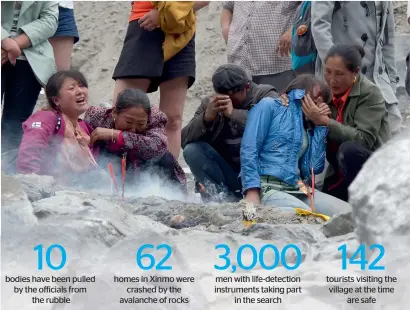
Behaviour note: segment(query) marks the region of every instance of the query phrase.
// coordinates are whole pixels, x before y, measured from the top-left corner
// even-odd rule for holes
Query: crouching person
[[[330,48],[324,62],[324,77],[333,94],[330,106],[331,112],[331,118],[323,120],[319,120],[314,110],[306,110],[308,117],[318,126],[327,126],[329,131],[328,137],[327,158],[329,163],[323,187],[323,192],[348,202],[348,189],[366,162],[374,152],[391,138],[388,112],[386,108],[385,100],[380,89],[360,73],[361,64],[364,53],[363,49],[359,46],[337,44]]]
[[[316,111],[319,119],[326,119],[330,111],[325,102],[329,101],[331,96],[328,88],[313,76],[307,75],[300,75],[292,81],[285,92],[289,100],[289,105],[285,106],[280,99],[266,98],[250,111],[241,148],[241,172],[245,201],[250,203],[276,206],[288,211],[295,212],[295,208],[306,209],[330,216],[352,210],[348,203],[316,190],[311,196],[313,186],[309,188],[314,181],[314,175],[322,172],[325,166],[326,140],[328,129],[325,125],[316,125],[307,116],[305,112],[308,107]]]
[[[175,158],[167,149],[167,138],[165,134],[165,126],[167,122],[167,116],[156,107],[151,107],[148,96],[142,91],[137,89],[125,89],[118,96],[115,108],[90,107],[87,111],[85,116],[85,120],[92,129],[91,139],[91,143],[99,149],[99,162],[101,167],[105,168],[108,162],[114,162],[114,159],[126,159],[126,182],[136,182],[139,175],[138,171],[153,169],[167,180],[174,184],[180,185],[185,193],[186,187],[186,180],[184,172]],[[118,173],[122,169],[117,166],[113,168]]]
[[[237,65],[229,64],[218,67],[212,78],[213,87],[216,94],[203,99],[192,120],[182,129],[182,139],[183,155],[195,178],[197,188],[204,200],[238,200],[242,198],[241,187],[238,177],[240,170],[240,151],[241,141],[245,127],[248,111],[264,97],[277,97],[278,95],[274,87],[267,85],[258,85],[252,82],[250,77],[244,69]]]
[[[86,123],[78,118],[88,109],[88,86],[85,78],[79,71],[71,70],[69,71],[61,71],[51,76],[46,86],[46,90],[49,106],[35,113],[23,123],[23,138],[19,148],[17,160],[17,172],[25,174],[53,175],[59,183],[73,185],[86,172],[95,167],[94,151],[90,146],[90,131]]]

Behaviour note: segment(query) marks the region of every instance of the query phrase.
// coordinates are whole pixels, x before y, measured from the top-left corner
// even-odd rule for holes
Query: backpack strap
[[[58,112],[57,114],[56,125],[55,129],[55,133],[56,135],[61,128],[62,120],[62,119],[60,114]]]
[[[305,1],[302,3],[301,12],[301,17],[305,15],[306,13],[306,11],[310,5],[310,1]]]

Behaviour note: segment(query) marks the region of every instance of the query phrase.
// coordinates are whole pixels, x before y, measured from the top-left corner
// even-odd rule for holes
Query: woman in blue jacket
[[[323,171],[325,165],[326,141],[328,130],[326,126],[314,126],[306,117],[303,112],[304,106],[314,106],[324,114],[327,108],[322,102],[329,102],[331,94],[327,86],[313,76],[309,75],[300,75],[292,81],[285,92],[289,101],[288,106],[283,105],[281,99],[266,98],[260,101],[249,113],[241,147],[241,175],[245,200],[257,204],[271,205],[292,211],[296,208],[309,209],[310,201],[307,194],[303,191],[300,182],[311,185],[315,175]],[[348,203],[316,190],[313,196],[315,212],[331,216],[337,213],[350,211],[351,207]],[[320,109],[316,103],[322,104]]]

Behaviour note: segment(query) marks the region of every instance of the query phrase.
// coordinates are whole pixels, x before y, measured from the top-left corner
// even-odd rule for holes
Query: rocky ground
[[[126,292],[127,283],[113,283],[113,276],[165,275],[159,272],[144,271],[136,267],[135,252],[141,244],[169,244],[174,251],[168,263],[174,267],[166,276],[188,275],[195,278],[195,283],[179,283],[183,296],[189,298],[189,304],[145,305],[140,309],[249,309],[249,305],[233,305],[233,294],[214,294],[215,277],[233,275],[229,272],[216,271],[213,267],[217,262],[216,244],[228,244],[234,254],[242,244],[251,244],[257,248],[267,244],[274,244],[280,250],[288,244],[296,244],[302,252],[302,266],[291,272],[281,267],[269,271],[258,267],[245,273],[250,276],[300,276],[302,291],[298,294],[283,296],[283,305],[258,305],[255,309],[367,309],[404,309],[410,289],[408,284],[410,252],[408,248],[410,225],[408,221],[410,206],[410,195],[407,189],[410,179],[408,152],[410,148],[410,131],[389,142],[370,159],[351,188],[352,213],[336,215],[325,224],[318,220],[284,212],[273,207],[257,208],[257,223],[246,229],[241,222],[241,211],[236,204],[206,205],[167,200],[158,197],[136,198],[128,197],[123,201],[111,196],[59,187],[51,177],[2,175],[2,274],[9,276],[96,276],[95,283],[75,285],[87,288],[87,294],[64,294],[72,300],[68,305],[36,305],[30,303],[27,296],[13,293],[13,284],[2,283],[2,308],[7,309],[45,309],[49,310],[94,309],[108,310],[119,309],[119,297],[130,297]],[[341,271],[341,254],[338,247],[347,244],[347,256],[351,257],[360,243],[371,245],[377,243],[385,246],[385,255],[380,263],[386,266],[386,270],[377,272],[377,276],[398,276],[397,283],[383,284],[394,289],[394,294],[372,294],[377,300],[377,305],[347,305],[345,294],[330,294],[328,290],[335,284],[326,282],[326,276],[345,276],[376,275],[362,271],[358,265],[352,265],[345,271]],[[62,271],[37,270],[36,259],[33,247],[38,244],[50,245],[55,243],[62,244],[67,252],[67,263]],[[188,219],[192,227],[173,229],[173,220],[177,214]],[[287,252],[288,263],[294,263],[296,258],[292,252]],[[361,283],[342,283],[341,287],[359,287]],[[151,284],[133,283],[131,287],[143,287]],[[242,260],[250,262],[250,253],[245,253]],[[243,283],[232,283],[232,287],[250,286]],[[124,305],[120,309],[139,309]],[[31,284],[39,289],[45,284]],[[44,297],[59,295],[45,293]],[[55,252],[51,259],[59,259]],[[171,283],[167,282],[159,285],[165,287]],[[243,271],[237,271],[236,275],[243,275]],[[357,293],[348,297],[363,296]],[[232,263],[238,263],[233,256]],[[291,287],[285,283],[281,287]],[[66,287],[70,284],[59,284]]]

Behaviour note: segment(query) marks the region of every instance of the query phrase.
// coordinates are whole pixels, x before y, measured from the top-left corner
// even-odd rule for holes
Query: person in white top
[[[59,21],[58,28],[54,36],[49,40],[53,47],[57,70],[69,70],[71,66],[71,58],[73,49],[73,45],[79,41],[79,36],[75,20],[74,13],[74,5],[73,1],[59,1]]]

